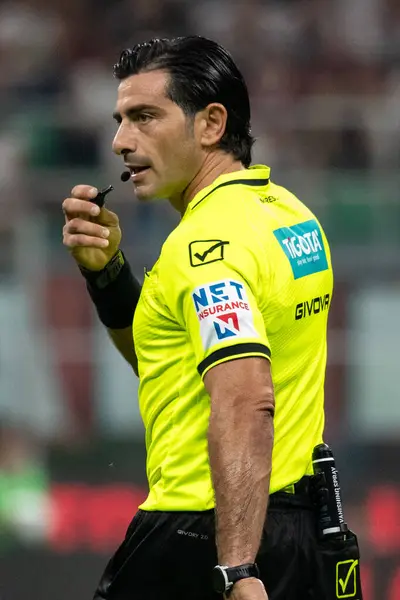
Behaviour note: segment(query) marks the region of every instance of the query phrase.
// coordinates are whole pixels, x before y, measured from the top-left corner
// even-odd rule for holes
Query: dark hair
[[[118,63],[114,65],[114,76],[121,80],[138,73],[160,69],[164,69],[171,75],[167,91],[168,97],[174,102],[188,115],[193,116],[209,104],[215,102],[221,103],[227,110],[227,122],[225,132],[218,146],[248,167],[251,162],[251,151],[254,141],[251,135],[250,120],[250,105],[247,87],[243,77],[230,54],[218,43],[199,36],[190,36],[168,39],[153,39],[135,46],[122,52]]]

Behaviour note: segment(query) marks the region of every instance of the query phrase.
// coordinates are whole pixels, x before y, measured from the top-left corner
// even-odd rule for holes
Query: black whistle
[[[100,208],[104,207],[105,202],[105,198],[108,193],[109,193],[114,189],[112,185],[109,185],[109,186],[100,191],[97,195],[92,201],[94,203]]]

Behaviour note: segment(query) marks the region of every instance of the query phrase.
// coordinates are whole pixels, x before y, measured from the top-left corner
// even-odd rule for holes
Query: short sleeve
[[[175,256],[173,273],[163,287],[164,297],[169,309],[175,318],[186,331],[194,352],[199,373],[203,377],[213,366],[226,361],[249,356],[259,356],[270,359],[271,353],[261,308],[261,295],[267,293],[268,281],[267,268],[259,262],[263,260],[263,254],[256,243],[249,239],[232,239],[233,236],[226,235],[209,239],[197,239],[179,238],[168,250],[168,254]]]

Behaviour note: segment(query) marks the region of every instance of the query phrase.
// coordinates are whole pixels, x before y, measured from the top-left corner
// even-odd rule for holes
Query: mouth
[[[135,181],[146,173],[151,168],[148,166],[127,166],[131,174],[131,179]]]

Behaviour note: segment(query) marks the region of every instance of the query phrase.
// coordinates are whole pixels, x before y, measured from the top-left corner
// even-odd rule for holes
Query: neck
[[[231,155],[222,152],[220,153],[214,153],[207,156],[194,178],[190,182],[183,192],[179,197],[169,199],[172,206],[180,212],[183,217],[187,207],[190,202],[200,191],[213,183],[221,175],[246,169],[242,163],[234,159]]]

